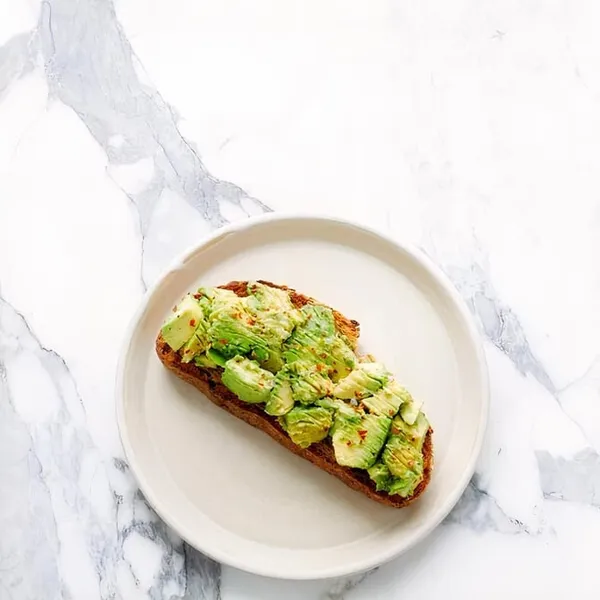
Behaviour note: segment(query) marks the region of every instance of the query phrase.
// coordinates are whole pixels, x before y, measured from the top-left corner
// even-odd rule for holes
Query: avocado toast
[[[156,351],[164,366],[205,394],[212,402],[267,434],[286,448],[336,477],[348,486],[383,504],[399,508],[405,506],[422,494],[430,480],[433,464],[432,429],[419,404],[382,364],[369,355],[362,357],[356,354],[359,324],[338,312],[292,289],[264,281],[234,281],[216,288],[203,288],[183,298],[166,320],[156,341]]]

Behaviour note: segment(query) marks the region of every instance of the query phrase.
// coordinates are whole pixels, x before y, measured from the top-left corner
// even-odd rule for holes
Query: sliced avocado
[[[222,375],[222,381],[224,385],[243,401],[250,403],[258,403],[265,402],[268,398],[273,387],[275,378],[273,374],[261,368],[256,362],[240,356],[236,356],[225,363],[225,369]]]
[[[332,432],[332,440],[336,461],[339,465],[367,469],[374,464],[385,442],[391,423],[391,418],[372,414],[362,414],[358,411],[354,411],[354,415],[349,415],[347,411],[337,411]]]
[[[409,472],[405,478],[399,478],[393,477],[388,485],[388,493],[391,495],[399,495],[403,497],[408,497],[412,495],[419,484],[422,480],[422,473],[420,474],[416,472]]]
[[[399,435],[403,437],[421,453],[425,438],[429,428],[429,423],[427,418],[423,413],[419,413],[417,418],[413,425],[409,425],[399,416],[397,416],[393,419],[391,429],[390,431],[391,435]]]
[[[209,343],[205,324],[201,322],[192,336],[181,349],[181,359],[183,363],[188,363],[197,355],[205,351]]]
[[[344,339],[338,335],[333,338],[330,344],[325,362],[330,366],[330,375],[333,381],[337,382],[349,375],[356,366],[357,362],[356,356],[353,351]]]
[[[281,419],[282,425],[294,443],[305,449],[313,443],[323,440],[327,435],[332,425],[333,420],[332,411],[322,407],[314,406],[310,407],[295,407]]]
[[[290,336],[295,326],[304,321],[305,317],[291,302],[289,294],[286,290],[275,288],[256,282],[249,282],[248,287],[247,307],[257,323],[260,333],[271,346],[278,346]]]
[[[410,425],[414,424],[420,412],[423,402],[415,400],[409,393],[406,401],[402,405],[400,409],[400,414],[405,422]]]
[[[282,416],[289,412],[294,407],[294,400],[291,383],[288,374],[281,370],[275,377],[274,386],[266,403],[265,410],[266,413],[273,416]]]
[[[299,360],[304,360],[314,362],[318,361],[323,362],[328,353],[329,341],[335,334],[335,325],[332,310],[325,307],[307,304],[300,310],[305,320],[301,325],[297,326],[293,333],[284,346],[284,359],[289,363]]]
[[[333,392],[336,397],[344,399],[362,399],[372,395],[385,385],[390,378],[390,374],[381,363],[360,363],[349,375],[337,383]]]
[[[228,358],[231,358],[237,355],[246,355],[253,351],[257,357],[268,358],[268,351],[265,341],[258,336],[251,328],[246,320],[246,315],[241,311],[235,311],[231,314],[221,313],[216,319],[212,321],[209,330],[209,337],[212,347]]]
[[[407,401],[411,398],[407,390],[401,386],[395,381],[392,380],[385,384],[383,388],[376,392],[372,396],[362,399],[363,404],[373,413],[393,417],[397,414],[401,404]]]
[[[356,356],[347,342],[336,330],[332,309],[322,306],[307,304],[300,311],[305,319],[303,323],[297,326],[293,333],[284,345],[283,359],[289,364],[298,361],[302,361],[306,364],[310,363],[327,365],[326,371],[333,381],[337,381],[351,372],[356,363]]]
[[[227,359],[222,355],[218,352],[212,349],[208,349],[206,352],[199,354],[194,357],[194,361],[199,367],[214,368],[220,367],[224,368]]]
[[[291,383],[293,394],[295,400],[304,404],[309,404],[332,393],[333,389],[333,385],[327,374],[327,369],[325,365],[321,363],[313,364],[303,361],[297,361],[286,366],[291,375]]]
[[[269,347],[268,352],[267,358],[261,361],[261,366],[266,369],[274,373],[276,373],[284,367],[284,363],[282,355],[280,348]]]
[[[205,368],[217,368],[218,365],[211,359],[207,352],[201,353],[194,356],[194,362],[197,366]]]
[[[244,303],[243,299],[238,296],[233,291],[216,287],[200,287],[196,295],[200,304],[208,318],[214,318],[223,312],[228,312],[231,308],[240,306]]]
[[[389,469],[392,476],[387,489],[390,494],[396,494],[405,497],[410,496],[421,481],[423,477],[424,461],[422,453],[423,443],[429,428],[429,423],[424,414],[420,413],[413,425],[408,425],[399,415],[394,418],[390,431],[390,435],[382,454],[382,461]]]
[[[162,327],[161,332],[165,341],[174,351],[178,351],[192,337],[198,326],[204,319],[204,314],[196,299],[192,296],[188,294],[184,298],[177,306],[175,312],[165,322]]]
[[[376,491],[388,491],[392,478],[391,474],[387,466],[380,462],[378,462],[368,469],[368,473],[371,480],[375,482],[376,486]]]
[[[217,351],[211,348],[207,352],[208,358],[214,362],[218,366],[224,368],[227,361],[227,358]]]
[[[419,482],[423,474],[423,457],[419,449],[411,444],[404,436],[392,435],[386,444],[382,454],[382,461],[389,469],[393,476],[402,479]]]
[[[306,304],[301,310],[305,317],[305,332],[320,337],[327,337],[335,334],[335,322],[332,309],[321,305]]]

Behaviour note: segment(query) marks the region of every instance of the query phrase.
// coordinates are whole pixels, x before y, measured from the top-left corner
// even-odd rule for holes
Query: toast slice
[[[374,483],[365,470],[340,466],[336,461],[332,445],[328,439],[312,444],[307,448],[303,448],[294,443],[278,422],[277,418],[267,415],[260,405],[250,404],[239,399],[221,382],[221,370],[198,367],[194,362],[183,363],[179,354],[171,349],[159,333],[156,343],[156,352],[163,365],[181,379],[194,386],[215,404],[254,427],[265,433],[293,453],[309,461],[321,469],[336,477],[349,487],[384,505],[397,508],[403,507],[414,501],[423,493],[430,481],[433,465],[432,427],[428,431],[423,444],[424,467],[424,476],[412,495],[405,498],[398,495],[391,495],[386,492],[377,492]],[[359,323],[346,317],[332,308],[336,327],[339,332],[345,335],[352,346],[356,347],[359,335]],[[307,303],[321,304],[316,300],[303,295],[290,288],[259,280],[259,283],[288,291],[292,302],[299,309]],[[233,281],[220,288],[231,290],[239,296],[247,296],[247,281]]]

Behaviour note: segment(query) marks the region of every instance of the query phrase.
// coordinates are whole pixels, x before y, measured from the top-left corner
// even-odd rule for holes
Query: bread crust
[[[433,467],[433,456],[432,427],[428,431],[423,444],[424,466],[424,476],[412,495],[406,498],[377,491],[366,470],[344,467],[336,463],[332,445],[328,439],[312,444],[307,448],[302,448],[294,443],[280,425],[277,418],[266,414],[260,405],[246,403],[238,399],[221,381],[221,370],[204,368],[198,366],[193,363],[183,363],[178,353],[172,350],[160,335],[156,338],[156,352],[163,365],[181,379],[194,386],[215,404],[266,434],[295,454],[307,460],[337,478],[349,487],[386,506],[401,508],[416,500],[425,490],[430,481]],[[355,349],[360,331],[358,322],[348,318],[332,308],[337,329],[346,337]],[[301,294],[290,288],[261,280],[260,283],[289,291],[292,303],[299,308],[309,303],[321,304],[315,300]],[[247,295],[247,281],[233,281],[220,287],[233,291],[240,296]]]

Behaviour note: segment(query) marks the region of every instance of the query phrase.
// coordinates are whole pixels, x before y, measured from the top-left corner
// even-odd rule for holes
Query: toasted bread
[[[374,482],[370,478],[365,470],[340,466],[336,461],[332,445],[327,439],[311,445],[307,448],[302,448],[294,443],[280,425],[276,417],[268,416],[259,405],[247,403],[238,399],[221,381],[221,371],[217,369],[202,368],[193,363],[183,363],[178,353],[172,350],[159,334],[156,343],[156,352],[163,365],[181,379],[191,384],[204,394],[212,402],[265,433],[295,454],[309,461],[321,469],[336,477],[349,487],[382,504],[392,507],[401,508],[416,500],[424,491],[429,483],[433,467],[433,459],[432,428],[428,430],[423,446],[424,464],[424,477],[410,497],[404,498],[400,496],[376,491]],[[332,308],[336,326],[339,332],[346,336],[352,346],[356,348],[359,335],[359,323],[346,317]],[[265,281],[259,281],[263,284],[287,290],[294,305],[299,308],[308,303],[321,304],[317,301],[299,293],[292,289]],[[247,296],[247,281],[233,281],[220,287],[231,290],[239,296]]]

